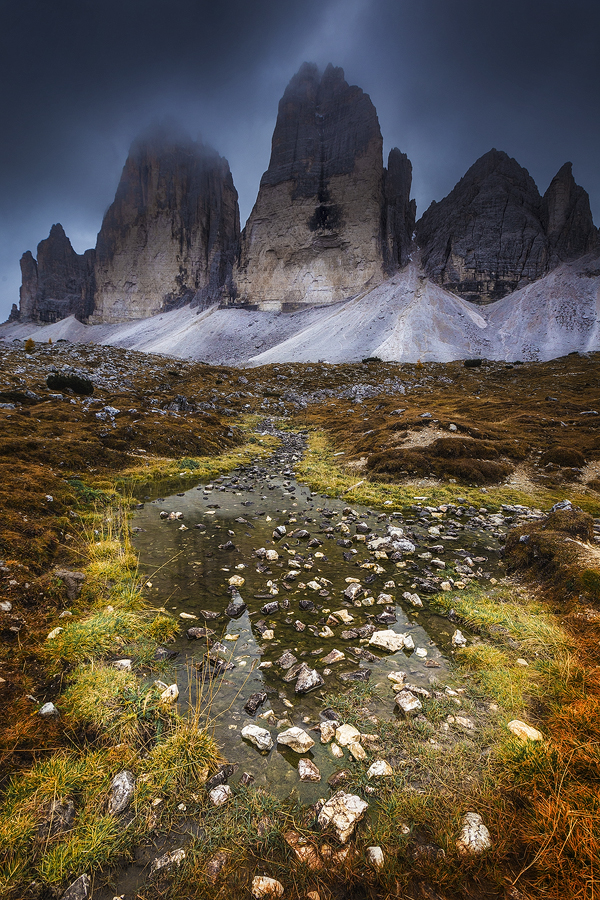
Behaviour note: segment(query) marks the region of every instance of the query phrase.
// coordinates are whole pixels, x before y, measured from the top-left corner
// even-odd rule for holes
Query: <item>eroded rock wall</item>
[[[83,321],[87,319],[93,310],[94,300],[94,250],[88,250],[80,255],[75,252],[61,225],[54,224],[48,237],[37,245],[37,261],[29,250],[21,258],[22,285],[20,291],[20,315],[22,319],[45,323],[51,323],[72,315]]]
[[[279,105],[269,166],[262,179],[257,200],[243,232],[240,262],[236,275],[237,301],[268,309],[327,304],[356,295],[382,281],[386,268],[398,264],[406,244],[404,223],[396,222],[409,202],[411,163],[395,165],[390,183],[390,199],[386,206],[386,185],[382,157],[382,139],[376,111],[368,95],[345,81],[343,70],[329,65],[322,75],[314,64],[304,64],[288,86]],[[409,192],[400,199],[399,191]]]
[[[566,164],[556,176],[543,199],[528,172],[504,152],[493,149],[480,158],[442,201],[433,203],[416,224],[416,236],[424,269],[430,277],[447,289],[475,302],[491,302],[538,279],[565,260],[579,256],[596,246],[597,233],[592,220],[587,193],[573,181],[570,164]]]
[[[127,159],[114,201],[104,218],[97,242],[95,275],[97,289],[93,322],[112,322],[143,318],[183,304],[208,305],[229,296],[232,289],[231,273],[239,245],[239,214],[237,196],[228,163],[211,148],[158,129],[135,142]]]

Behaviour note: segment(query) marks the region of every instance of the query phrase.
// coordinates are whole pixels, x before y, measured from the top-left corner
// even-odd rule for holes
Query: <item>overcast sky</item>
[[[368,91],[378,111],[386,151],[397,145],[413,162],[413,192],[420,215],[432,200],[444,197],[475,159],[492,147],[504,150],[529,170],[542,193],[564,161],[572,160],[575,179],[589,192],[596,224],[600,224],[600,2],[594,0],[245,0],[0,0],[0,173],[0,322],[18,299],[20,255],[46,237],[52,224],[60,221],[78,253],[94,245],[104,211],[111,203],[131,139],[151,122],[166,115],[175,116],[195,138],[200,136],[228,159],[238,191],[243,225],[255,199],[261,174],[267,168],[278,102],[289,79],[304,60],[343,66],[347,80]]]

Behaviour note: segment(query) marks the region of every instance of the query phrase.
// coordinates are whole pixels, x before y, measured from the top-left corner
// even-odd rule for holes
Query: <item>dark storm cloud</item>
[[[600,219],[600,177],[598,171],[600,60],[600,10],[595,2],[432,0],[258,0],[210,2],[195,0],[52,0],[5,0],[0,6],[0,119],[3,131],[0,153],[0,321],[18,298],[19,256],[47,235],[52,222],[61,221],[79,253],[93,244],[104,210],[111,201],[130,141],[148,123],[167,114],[178,118],[194,137],[200,134],[230,161],[244,219],[248,215],[268,159],[277,103],[287,82],[304,59],[344,66],[347,78],[369,92],[378,110],[387,148],[396,145],[409,154],[414,166],[414,190],[420,212],[434,199],[441,199],[478,156],[493,146],[506,150],[531,172],[542,192],[564,160],[572,160],[576,179],[590,192],[597,223]]]

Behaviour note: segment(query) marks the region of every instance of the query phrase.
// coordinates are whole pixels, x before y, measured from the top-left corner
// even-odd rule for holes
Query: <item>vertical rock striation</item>
[[[343,70],[329,65],[322,75],[314,64],[305,63],[289,83],[279,105],[269,166],[262,178],[257,200],[243,232],[240,262],[236,275],[238,302],[255,304],[264,309],[326,304],[350,297],[383,280],[385,270],[403,263],[412,226],[405,223],[411,180],[410,162],[398,151],[394,151],[392,176],[387,178],[382,161],[382,139],[376,112],[368,95],[345,81]]]
[[[29,250],[21,258],[22,285],[20,291],[20,318],[43,323],[51,323],[72,315],[83,321],[92,313],[94,299],[94,250],[88,250],[82,255],[76,254],[60,223],[51,227],[49,237],[37,245],[37,262]]]
[[[598,232],[593,223],[588,194],[582,187],[576,184],[572,174],[572,164],[568,161],[562,167],[552,181],[543,197],[541,211],[541,218],[547,236],[548,248],[548,269],[552,269],[564,261],[575,258],[598,247]]]
[[[592,221],[587,193],[573,182],[570,163],[563,167],[553,181],[543,199],[529,173],[505,153],[493,149],[476,161],[446,198],[438,203],[433,203],[416,224],[416,238],[422,253],[422,263],[428,275],[447,289],[475,302],[491,302],[539,278],[566,259],[581,255],[594,247],[598,237]]]
[[[163,129],[155,129],[135,142],[127,159],[113,203],[105,215],[97,241],[95,274],[97,289],[93,322],[111,322],[142,318],[190,302],[196,305],[208,305],[229,296],[232,289],[232,269],[239,247],[239,214],[237,196],[228,163],[211,148],[194,142],[186,136],[175,136]]]

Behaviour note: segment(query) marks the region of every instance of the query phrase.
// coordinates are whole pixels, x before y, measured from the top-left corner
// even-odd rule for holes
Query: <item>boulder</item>
[[[108,811],[110,815],[118,815],[125,811],[129,806],[134,795],[136,781],[134,776],[130,771],[124,770],[116,775],[111,782],[108,804]]]
[[[292,727],[281,733],[277,736],[277,743],[286,746],[295,752],[300,753],[306,753],[315,745],[314,741],[305,731],[298,727]]]
[[[471,812],[467,812],[463,817],[461,824],[461,830],[456,843],[457,849],[461,856],[476,856],[490,849],[492,845],[490,834],[481,817],[478,813]]]
[[[250,724],[243,727],[241,733],[242,737],[254,744],[260,751],[269,751],[273,746],[273,740],[269,731],[253,724]]]
[[[321,829],[332,828],[337,838],[341,843],[345,843],[351,836],[357,823],[364,815],[368,807],[368,803],[355,795],[348,794],[340,790],[325,802],[318,816],[318,824]]]

